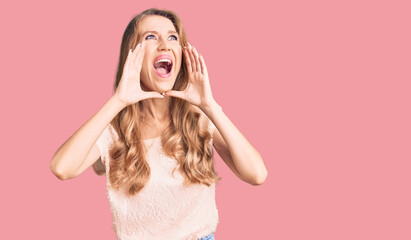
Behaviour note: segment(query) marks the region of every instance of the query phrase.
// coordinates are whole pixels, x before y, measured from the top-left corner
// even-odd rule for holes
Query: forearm
[[[214,124],[223,138],[226,144],[236,168],[240,175],[245,179],[256,179],[257,182],[263,182],[267,175],[267,170],[260,154],[248,141],[225,114],[220,106],[214,100],[212,102],[202,109],[202,110]]]
[[[124,107],[123,103],[113,96],[106,102],[104,106],[74,133],[55,153],[50,164],[51,171],[57,176],[63,179],[73,174],[82,165],[91,149],[105,128],[110,122]]]

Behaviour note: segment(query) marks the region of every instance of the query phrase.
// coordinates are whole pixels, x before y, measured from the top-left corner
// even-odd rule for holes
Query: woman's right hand
[[[121,79],[114,95],[122,102],[127,106],[148,98],[165,98],[162,94],[152,91],[151,92],[143,91],[140,84],[140,74],[145,51],[145,41],[138,44],[133,52],[129,50],[127,58],[125,62]]]

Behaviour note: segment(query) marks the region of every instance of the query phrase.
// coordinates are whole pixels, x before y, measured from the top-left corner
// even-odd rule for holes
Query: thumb
[[[146,92],[145,94],[145,98],[163,98],[165,97],[161,94],[157,92],[151,91],[153,92]]]
[[[166,97],[167,96],[170,96],[180,98],[185,100],[186,99],[185,94],[181,91],[170,90],[170,91],[165,92]]]

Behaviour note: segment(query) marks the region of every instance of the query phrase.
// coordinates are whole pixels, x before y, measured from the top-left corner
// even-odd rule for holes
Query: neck
[[[144,107],[143,112],[145,121],[156,122],[162,122],[168,119],[169,119],[169,108],[170,96],[166,96],[162,99],[158,98],[153,98],[145,99],[144,102]]]

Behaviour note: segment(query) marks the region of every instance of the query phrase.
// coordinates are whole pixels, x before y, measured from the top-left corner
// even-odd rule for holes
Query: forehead
[[[150,16],[146,16],[140,23],[139,28],[139,32],[142,33],[148,31],[156,31],[162,33],[162,32],[167,33],[169,30],[176,31],[176,30],[172,22],[168,18],[161,16],[152,15]]]

